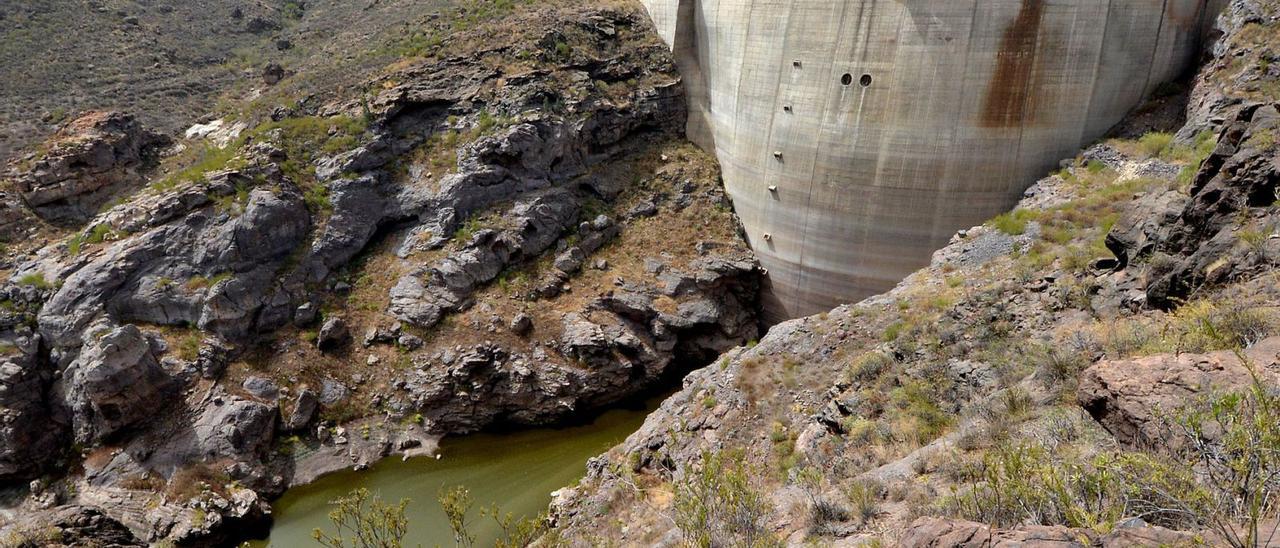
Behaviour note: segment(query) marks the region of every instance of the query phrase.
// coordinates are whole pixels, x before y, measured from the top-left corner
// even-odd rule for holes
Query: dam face
[[[1013,206],[1027,186],[1117,123],[1158,85],[1180,75],[1197,54],[1200,40],[1222,0],[641,0],[679,62],[690,100],[689,138],[719,156],[726,186],[751,243],[770,275],[765,311],[773,321],[814,313],[885,291],[922,265],[959,229],[978,224]]]

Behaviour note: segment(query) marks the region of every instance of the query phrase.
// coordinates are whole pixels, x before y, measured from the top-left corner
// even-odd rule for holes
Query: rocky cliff
[[[1016,210],[956,234],[928,265],[884,295],[779,325],[760,338],[760,294],[769,282],[744,240],[714,157],[685,140],[691,97],[697,110],[698,74],[683,73],[641,6],[589,0],[549,3],[482,0],[421,5],[404,33],[363,37],[376,52],[336,62],[263,63],[219,112],[179,134],[148,128],[147,116],[97,111],[74,116],[45,142],[8,165],[0,193],[0,297],[0,479],[13,495],[0,509],[0,541],[17,545],[226,545],[263,532],[271,497],[330,470],[366,466],[393,453],[430,454],[440,436],[490,427],[571,421],[700,369],[626,443],[590,463],[590,477],[558,497],[552,536],[571,544],[892,544],[948,546],[1049,542],[1115,545],[1217,542],[1234,533],[1213,524],[1243,515],[1224,492],[1187,465],[1187,447],[1223,447],[1213,429],[1277,439],[1274,430],[1243,430],[1230,421],[1169,423],[1202,398],[1236,413],[1274,387],[1277,285],[1277,32],[1280,10],[1272,1],[1235,0],[1218,22],[1204,68],[1190,86],[1143,105],[1114,138],[1090,147],[1030,188]],[[372,2],[350,32],[398,5]],[[1166,492],[1178,494],[1179,512],[1151,504]]]
[[[928,264],[882,295],[775,326],[755,345],[736,349],[695,374],[626,442],[591,462],[589,476],[555,503],[560,533],[571,545],[664,545],[1003,546],[1266,545],[1276,511],[1267,501],[1278,490],[1273,407],[1278,379],[1276,260],[1280,245],[1277,191],[1280,187],[1280,76],[1272,63],[1280,43],[1280,4],[1237,0],[1216,23],[1216,38],[1184,99],[1162,99],[1145,105],[1121,127],[1155,128],[1139,140],[1110,139],[1090,147],[1026,191],[1017,208],[981,226],[959,230]],[[1184,116],[1157,122],[1170,105],[1183,105]],[[1263,526],[1250,535],[1252,503]]]
[[[297,101],[275,95],[308,75],[275,74],[237,113],[165,139],[123,112],[90,112],[64,125],[36,153],[11,163],[5,179],[5,231],[0,408],[0,479],[25,491],[0,517],[5,536],[17,543],[76,543],[96,533],[103,542],[224,545],[261,532],[269,523],[267,500],[326,471],[367,465],[394,452],[431,452],[440,436],[499,426],[548,424],[585,417],[599,408],[638,396],[758,336],[759,267],[741,239],[714,160],[682,139],[686,109],[680,77],[640,7],[578,2],[549,5],[482,2],[443,7],[412,33],[385,44],[399,56],[358,85],[344,80]]]

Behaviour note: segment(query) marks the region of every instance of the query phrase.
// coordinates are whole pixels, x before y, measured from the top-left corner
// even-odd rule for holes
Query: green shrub
[[[460,245],[467,245],[477,232],[485,227],[481,219],[473,216],[469,218],[459,226],[452,239]]]
[[[938,502],[940,512],[1004,527],[1030,523],[1090,528],[1103,533],[1125,518],[1138,517],[1154,524],[1181,530],[1210,528],[1228,545],[1241,548],[1267,545],[1277,532],[1280,511],[1280,394],[1263,384],[1256,374],[1247,390],[1197,400],[1185,408],[1160,418],[1170,437],[1159,446],[1165,456],[1126,451],[1107,451],[1089,458],[1035,444],[1005,443],[987,453],[977,479],[965,488],[954,487],[951,495]],[[1256,368],[1238,348],[1235,355],[1253,373]],[[1068,433],[1044,436],[1067,439],[1077,435]]]
[[[1248,390],[1200,400],[1181,412],[1172,420],[1172,430],[1184,436],[1177,455],[1186,468],[1196,467],[1209,494],[1210,512],[1200,516],[1200,521],[1220,534],[1233,547],[1269,546],[1280,527],[1280,445],[1280,393],[1262,383],[1253,364],[1237,349],[1236,356],[1252,374],[1252,382]]]
[[[758,488],[752,479],[759,476],[758,471],[748,465],[741,453],[704,453],[700,463],[691,463],[683,479],[675,484],[674,520],[688,545],[701,548],[726,545],[759,547],[782,545],[767,528],[766,519],[772,509],[767,498]]]
[[[892,366],[894,362],[893,358],[880,351],[873,351],[861,355],[852,362],[847,369],[848,376],[851,381],[864,383],[877,379],[881,374]]]
[[[68,253],[73,257],[78,255],[85,244],[93,245],[101,243],[110,238],[118,236],[117,232],[113,230],[111,226],[105,223],[100,223],[92,226],[90,230],[86,233],[79,233],[72,237],[68,242]]]
[[[904,330],[909,327],[905,321],[899,320],[891,324],[887,327],[882,335],[882,340],[886,342],[891,342],[897,340]]]
[[[1173,141],[1174,135],[1162,132],[1151,132],[1141,137],[1138,142],[1139,148],[1142,153],[1148,157],[1160,157],[1168,150]]]
[[[1255,132],[1246,143],[1262,149],[1268,149],[1274,147],[1277,142],[1277,137],[1275,131],[1268,129]]]
[[[894,406],[894,433],[903,439],[921,445],[927,444],[937,438],[953,423],[954,417],[941,409],[933,386],[923,381],[911,380],[890,392],[890,398]]]
[[[178,357],[183,360],[188,362],[197,360],[202,343],[202,337],[200,331],[193,330],[183,336],[177,341],[176,348]]]
[[[314,183],[305,191],[304,200],[309,210],[315,213],[328,212],[332,210],[332,204],[328,187],[322,184]]]
[[[305,2],[298,0],[285,0],[281,10],[287,19],[297,20],[302,18],[305,13]]]
[[[42,273],[38,272],[34,272],[23,276],[17,281],[21,285],[33,287],[38,289],[45,290],[52,288],[52,284],[47,281]]]
[[[1015,236],[1025,234],[1029,223],[1037,219],[1037,213],[1030,210],[1019,209],[999,215],[990,222],[990,226],[1008,235]]]
[[[330,533],[317,528],[312,531],[313,539],[321,545],[330,548],[400,548],[408,530],[406,511],[409,500],[404,498],[397,504],[387,504],[364,488],[359,488],[332,502],[334,508],[329,515],[334,531]]]
[[[879,505],[885,493],[884,486],[876,482],[867,480],[853,480],[846,490],[846,495],[851,503],[853,518],[860,523],[866,523],[876,516],[879,510]]]
[[[995,448],[985,457],[980,472],[980,483],[963,490],[958,488],[938,503],[945,513],[1001,527],[1010,527],[1027,523],[1087,528],[1106,532],[1123,518],[1141,515],[1147,522],[1175,528],[1199,525],[1198,517],[1208,511],[1209,496],[1196,484],[1189,468],[1170,465],[1148,456],[1135,453],[1107,453],[1085,461],[1054,458],[1044,447],[1012,443]]]
[[[243,161],[237,158],[238,149],[246,142],[242,138],[224,147],[204,146],[193,153],[193,160],[184,168],[151,184],[151,188],[157,191],[169,191],[184,183],[197,182],[201,180],[209,173],[226,169],[233,169],[243,166]]]

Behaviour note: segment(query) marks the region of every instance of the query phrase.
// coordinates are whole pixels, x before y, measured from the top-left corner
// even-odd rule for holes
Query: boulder
[[[256,398],[265,400],[274,401],[279,397],[279,388],[276,383],[268,379],[254,376],[250,376],[242,382],[242,388],[248,393]]]
[[[1080,376],[1077,399],[1087,412],[1122,443],[1132,447],[1161,447],[1168,443],[1169,433],[1162,418],[1195,400],[1196,396],[1247,389],[1252,381],[1252,376],[1234,352],[1225,351],[1203,354],[1161,355],[1123,360],[1102,361],[1084,370]],[[1245,355],[1264,382],[1271,386],[1280,386],[1280,336],[1264,340],[1246,351]]]
[[[76,441],[85,445],[97,443],[127,428],[154,417],[158,411],[166,407],[174,393],[174,384],[171,377],[160,365],[147,338],[136,326],[126,325],[111,330],[83,351],[80,356],[65,372],[62,387],[65,403],[72,413],[72,426]]]
[[[278,415],[276,407],[237,397],[215,399],[205,407],[192,425],[196,443],[194,449],[198,451],[200,457],[210,461],[229,459],[239,462],[256,462],[268,451],[274,438],[275,426]]]
[[[308,302],[300,305],[296,308],[294,315],[294,323],[299,326],[305,327],[313,323],[318,317],[318,312],[317,307],[313,304]]]
[[[276,63],[269,63],[263,67],[261,74],[263,83],[269,86],[273,86],[281,81],[286,75],[285,69],[280,65]]]
[[[530,333],[534,327],[532,319],[528,314],[522,313],[518,313],[512,320],[509,327],[512,332],[513,333],[519,336],[524,336]]]
[[[319,409],[320,400],[317,394],[310,389],[303,389],[295,399],[292,410],[284,425],[285,429],[289,431],[300,431],[306,429],[314,419]]]
[[[980,548],[1003,547],[1040,548],[1085,548],[1090,545],[1079,542],[1081,538],[1090,539],[1091,535],[1082,537],[1071,529],[1061,526],[1025,526],[1010,530],[993,530],[988,525],[968,521],[929,517],[923,517],[914,521],[905,532],[898,545],[904,548]]]
[[[317,336],[316,343],[317,348],[323,352],[333,351],[350,343],[352,339],[348,328],[345,321],[340,318],[330,318],[324,322]]]

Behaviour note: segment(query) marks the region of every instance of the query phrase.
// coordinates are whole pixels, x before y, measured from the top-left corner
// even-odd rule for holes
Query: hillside
[[[674,64],[638,6],[608,2],[517,3],[480,1],[432,16],[386,46],[391,62],[369,70],[367,79],[308,80],[304,72],[224,111],[224,116],[188,138],[162,135],[126,112],[91,112],[65,124],[6,178],[3,330],[5,390],[0,393],[0,480],[24,489],[0,514],[6,540],[75,545],[105,535],[122,543],[224,545],[266,532],[271,498],[328,471],[365,466],[392,453],[431,454],[439,438],[499,426],[553,424],[590,416],[603,407],[640,397],[758,335],[757,298],[761,272],[739,235],[713,160],[682,139],[685,109]]]
[[[441,438],[490,430],[581,422],[611,407],[681,387],[625,442],[590,461],[586,479],[557,493],[547,521],[521,522],[541,545],[1129,546],[1262,544],[1245,523],[1277,523],[1280,360],[1280,7],[1275,0],[1234,0],[1219,20],[1198,72],[1180,85],[1165,86],[1117,127],[1029,188],[1015,210],[955,235],[930,263],[884,294],[769,327],[764,316],[771,279],[748,244],[716,157],[688,140],[690,78],[640,2],[618,0],[408,0],[161,3],[103,0],[88,4],[48,1],[1,7],[2,150],[18,150],[0,186],[0,546],[229,546],[267,534],[274,499],[331,471],[366,468],[387,457],[440,457]]]
[[[446,0],[393,0],[354,2],[342,0],[214,0],[198,2],[156,2],[141,0],[37,0],[6,3],[0,10],[0,163],[42,140],[58,126],[85,111],[114,109],[136,114],[147,126],[174,135],[211,113],[226,110],[269,90],[262,74],[271,63],[299,78],[284,82],[285,93],[302,95],[331,92],[328,81],[357,86],[369,72],[397,59],[396,49],[420,24],[457,4]]]
[[[634,436],[590,464],[591,475],[554,504],[561,533],[572,545],[692,545],[992,546],[1265,545],[1275,519],[1277,484],[1275,393],[1280,384],[1277,277],[1280,165],[1279,75],[1271,62],[1280,43],[1280,10],[1275,4],[1235,2],[1219,22],[1221,34],[1189,91],[1185,125],[1163,127],[1138,139],[1101,141],[1031,188],[1015,211],[958,234],[921,270],[884,295],[774,327],[758,343],[727,353],[715,364],[692,374]],[[1150,123],[1161,103],[1153,103],[1125,127]],[[1250,514],[1261,516],[1261,529],[1249,530]]]

